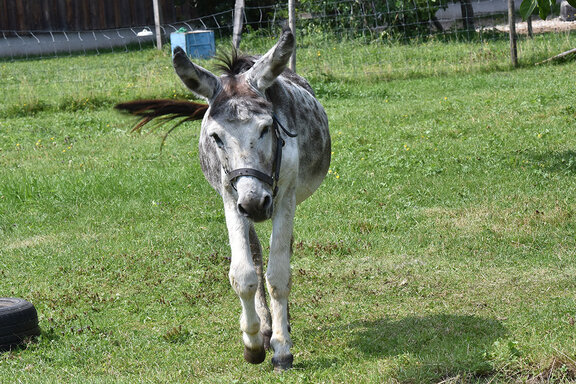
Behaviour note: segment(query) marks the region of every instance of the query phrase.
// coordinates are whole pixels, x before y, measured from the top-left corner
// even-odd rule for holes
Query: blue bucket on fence
[[[175,47],[180,46],[190,56],[194,58],[206,59],[215,56],[215,48],[214,31],[200,30],[199,31],[181,32],[174,32],[170,34],[171,47],[173,55]]]

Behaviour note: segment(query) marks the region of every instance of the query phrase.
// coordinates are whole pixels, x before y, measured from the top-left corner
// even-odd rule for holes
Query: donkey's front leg
[[[237,213],[235,201],[225,197],[224,202],[226,219],[231,249],[231,263],[229,275],[230,283],[240,300],[242,307],[242,313],[240,319],[240,326],[243,333],[243,341],[245,346],[244,357],[247,362],[254,364],[259,364],[263,362],[266,356],[262,336],[260,332],[260,320],[255,308],[255,295],[258,288],[258,276],[252,258],[249,238],[250,224],[247,219]]]
[[[292,368],[293,356],[290,351],[292,344],[289,332],[288,299],[291,287],[291,277],[290,260],[292,252],[292,244],[293,224],[295,209],[295,198],[292,193],[291,196],[280,199],[274,216],[270,250],[270,256],[266,276],[268,289],[271,299],[272,323],[272,336],[270,344],[274,352],[272,362],[276,371],[281,371]]]

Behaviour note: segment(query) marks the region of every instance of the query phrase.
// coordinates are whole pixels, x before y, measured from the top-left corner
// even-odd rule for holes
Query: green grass
[[[574,322],[576,315],[576,160],[574,62],[536,68],[530,64],[574,45],[573,35],[548,35],[521,42],[522,68],[513,71],[508,64],[507,41],[473,42],[431,42],[391,46],[303,41],[299,51],[299,71],[310,78],[328,112],[333,138],[333,160],[330,172],[319,192],[299,207],[296,220],[291,309],[296,369],[281,375],[273,374],[269,360],[258,367],[244,363],[238,319],[240,306],[227,280],[229,252],[221,201],[204,180],[197,159],[198,122],[172,133],[160,155],[161,132],[136,136],[127,132],[133,121],[111,110],[115,102],[140,97],[182,97],[187,95],[170,68],[168,54],[153,51],[46,60],[0,63],[0,74],[6,85],[0,110],[0,296],[20,296],[36,304],[43,336],[26,348],[0,355],[0,383],[267,382],[313,383],[322,382],[537,382],[569,382],[576,379],[576,346]],[[243,41],[259,53],[275,41],[247,37]],[[265,245],[270,225],[258,227]]]

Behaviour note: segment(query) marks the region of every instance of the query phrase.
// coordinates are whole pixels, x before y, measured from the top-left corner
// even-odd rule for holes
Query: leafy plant
[[[519,9],[519,12],[522,18],[525,20],[534,13],[537,8],[540,18],[544,20],[549,16],[556,5],[556,0],[523,0]],[[567,0],[571,6],[576,7],[576,0]]]
[[[336,31],[354,36],[368,34],[379,36],[399,35],[409,37],[430,33],[431,25],[430,21],[438,10],[447,6],[448,0],[390,0],[370,1],[366,0],[344,1],[337,1],[331,0],[320,2],[313,0],[301,0],[299,6],[298,12],[302,14],[308,14],[309,18],[300,20],[303,30],[315,33],[322,32],[332,32]]]

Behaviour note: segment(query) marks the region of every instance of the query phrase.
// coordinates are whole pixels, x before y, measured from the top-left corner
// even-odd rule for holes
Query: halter
[[[278,184],[280,173],[282,154],[282,149],[285,144],[285,140],[282,138],[280,130],[284,132],[287,136],[292,138],[297,137],[297,133],[290,132],[279,121],[275,114],[272,115],[274,132],[276,137],[276,154],[272,170],[271,175],[252,168],[241,168],[228,172],[227,175],[228,180],[235,190],[235,187],[233,181],[239,177],[244,176],[252,176],[271,186],[273,190],[273,197],[275,197],[278,191]]]

